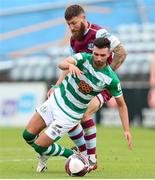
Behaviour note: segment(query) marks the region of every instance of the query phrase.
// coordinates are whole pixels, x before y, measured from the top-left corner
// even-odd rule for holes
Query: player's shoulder
[[[91,59],[92,58],[92,54],[84,52],[79,52],[81,53],[77,53],[72,56],[79,60],[82,59]]]
[[[102,29],[102,27],[96,24],[92,23],[92,25],[91,23],[89,29],[92,31],[96,32],[101,29]]]
[[[83,53],[81,53],[83,57],[83,58],[88,60],[92,59],[92,55],[93,57],[92,53],[81,52]]]
[[[118,76],[115,71],[113,71],[111,67],[109,66],[111,65],[107,65],[106,68],[106,72],[108,76],[110,76],[113,80],[114,81],[120,82],[118,81],[120,81]]]
[[[102,28],[100,29],[96,32],[96,38],[101,37],[109,37],[110,35],[110,33],[106,30],[108,29]]]

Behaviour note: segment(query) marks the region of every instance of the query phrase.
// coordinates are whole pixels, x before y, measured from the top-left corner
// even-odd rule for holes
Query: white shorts
[[[78,124],[81,122],[76,120],[75,120],[65,114],[58,106],[55,101],[53,94],[52,94],[49,99],[44,102],[41,106],[36,109],[37,111],[41,116],[45,122],[47,127],[47,128],[45,131],[45,132],[49,137],[55,141],[57,140],[61,137]]]

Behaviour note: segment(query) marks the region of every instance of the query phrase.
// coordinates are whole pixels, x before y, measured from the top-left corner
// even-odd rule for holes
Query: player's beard
[[[107,65],[106,64],[104,61],[94,61],[94,64],[97,69],[99,69]]]
[[[81,24],[80,29],[72,32],[72,37],[78,41],[79,41],[83,40],[85,31],[85,27],[84,23],[81,22]]]

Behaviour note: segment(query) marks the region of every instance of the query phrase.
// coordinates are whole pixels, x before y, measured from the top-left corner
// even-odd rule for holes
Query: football
[[[74,154],[70,156],[67,160],[65,164],[65,169],[68,175],[71,176],[84,176],[88,171],[89,166],[89,162],[87,158],[87,157],[82,154]]]

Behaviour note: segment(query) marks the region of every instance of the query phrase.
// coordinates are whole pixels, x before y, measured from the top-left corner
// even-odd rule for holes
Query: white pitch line
[[[5,148],[4,146],[4,148],[2,147],[1,146],[0,151],[33,151],[33,149],[29,148],[22,148],[18,147],[12,148],[13,147],[8,148],[10,147]]]
[[[8,160],[4,159],[0,159],[0,163],[9,162],[20,162],[25,161],[23,162],[28,161],[36,161],[36,159],[6,159]],[[54,158],[48,159],[51,161],[57,161],[64,160],[63,157],[56,157],[58,158]]]

